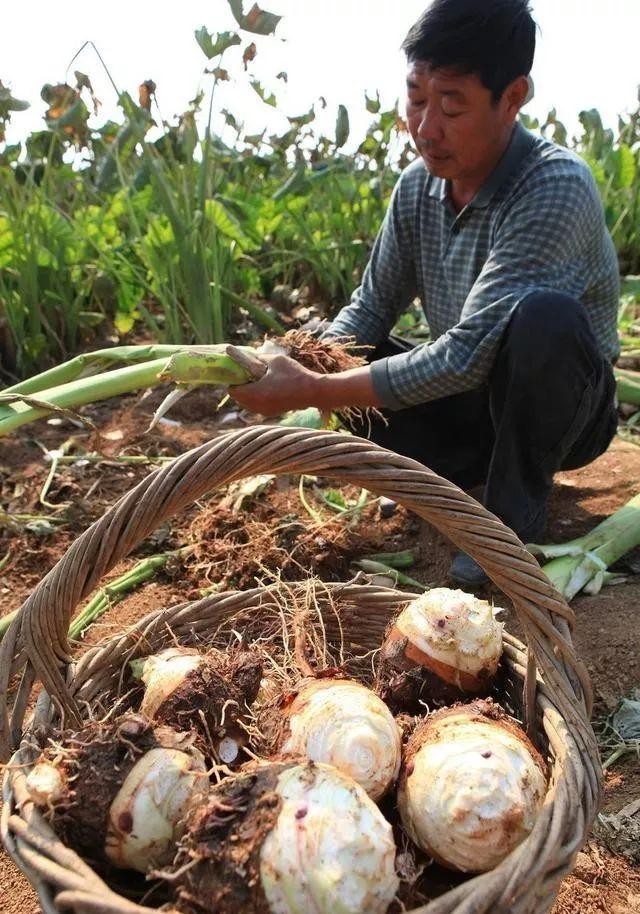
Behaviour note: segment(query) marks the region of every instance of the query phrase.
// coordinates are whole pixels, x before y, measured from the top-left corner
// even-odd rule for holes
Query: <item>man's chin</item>
[[[432,176],[444,179],[451,179],[454,175],[454,161],[452,157],[438,158],[433,158],[423,153],[422,158],[429,172]]]

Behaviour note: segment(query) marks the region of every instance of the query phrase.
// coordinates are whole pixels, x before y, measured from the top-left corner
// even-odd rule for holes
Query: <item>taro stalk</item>
[[[543,566],[543,572],[568,601],[582,590],[589,594],[597,594],[604,584],[621,582],[620,576],[607,572],[609,566],[640,544],[640,495],[636,495],[630,501],[584,536],[564,544],[552,545],[528,545],[529,550],[535,555],[552,560]]]
[[[621,369],[616,369],[615,373],[617,385],[617,394],[619,402],[635,406],[640,406],[640,372]]]
[[[112,350],[101,350],[78,357],[56,368],[0,392],[0,437],[51,412],[68,412],[84,405],[169,381],[184,389],[205,385],[224,387],[242,384],[261,376],[265,370],[265,363],[258,358],[260,351],[252,348],[221,345],[185,347],[169,346],[116,347]],[[320,341],[301,331],[291,331],[264,352],[287,354],[308,368],[324,374],[359,366],[364,359],[349,352],[347,346],[339,341]],[[157,411],[154,421],[176,400],[173,392]],[[125,367],[99,373],[105,365],[124,361]]]
[[[52,387],[40,388],[35,393],[28,387],[41,384],[36,378],[27,383],[27,391],[21,384],[0,393],[0,437],[51,412],[68,410],[143,388],[151,388],[168,381],[193,387],[205,384],[224,386],[243,383],[251,379],[251,373],[227,354],[225,346],[210,346],[189,350],[173,346],[173,354],[168,357],[152,358],[138,364],[136,354],[130,359],[126,357],[122,360],[134,362],[125,367],[86,377],[76,375],[76,379]],[[155,347],[143,347],[146,351],[156,355]],[[67,366],[62,366],[61,376],[65,376]]]
[[[80,639],[87,628],[101,617],[111,606],[125,595],[152,578],[172,559],[182,558],[191,552],[193,547],[189,546],[173,551],[157,554],[143,559],[125,573],[98,590],[85,607],[72,621],[69,628],[69,640]],[[19,612],[19,609],[4,616],[0,620],[0,641]]]

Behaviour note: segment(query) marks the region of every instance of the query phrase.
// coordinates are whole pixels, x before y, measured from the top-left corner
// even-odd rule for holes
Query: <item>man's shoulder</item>
[[[544,137],[535,136],[533,144],[513,189],[517,192],[525,188],[532,189],[536,187],[552,189],[557,188],[559,193],[567,186],[581,187],[590,194],[598,192],[593,175],[587,163],[575,152]]]

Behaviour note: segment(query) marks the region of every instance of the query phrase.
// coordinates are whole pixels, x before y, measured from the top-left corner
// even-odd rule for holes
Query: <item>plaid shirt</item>
[[[513,311],[528,294],[545,289],[567,293],[584,304],[603,355],[613,361],[619,353],[617,322],[619,275],[615,250],[606,226],[598,191],[588,166],[574,153],[530,133],[518,122],[504,156],[472,201],[457,214],[449,198],[447,181],[429,175],[421,158],[404,170],[398,181],[360,286],[329,327],[325,335],[354,337],[358,343],[376,345],[386,338],[400,315],[419,296],[433,341],[371,364],[374,390],[387,408],[399,409],[479,387],[485,383]]]

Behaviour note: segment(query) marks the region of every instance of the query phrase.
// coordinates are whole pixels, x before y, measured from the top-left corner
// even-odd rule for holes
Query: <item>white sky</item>
[[[10,143],[43,126],[42,116],[46,107],[39,95],[43,83],[62,81],[71,58],[87,39],[95,41],[117,85],[137,96],[137,84],[151,77],[157,84],[157,96],[163,117],[168,120],[186,108],[200,85],[209,86],[211,77],[201,77],[206,60],[193,38],[194,29],[204,24],[211,31],[233,29],[235,24],[225,0],[184,0],[166,5],[123,0],[59,4],[44,0],[23,1],[4,8],[3,15],[0,79],[12,88],[15,96],[31,101],[32,109],[15,115],[6,137]],[[350,111],[354,139],[360,140],[371,117],[364,111],[363,92],[379,89],[384,107],[390,107],[403,92],[404,60],[398,48],[406,32],[429,0],[266,0],[262,7],[284,16],[274,38],[257,39],[259,56],[249,68],[278,98],[278,113],[265,105],[241,82],[223,85],[218,107],[228,106],[251,132],[285,130],[285,114],[296,115],[306,111],[321,94],[329,105],[317,122],[332,134],[337,104],[344,103]],[[598,107],[606,124],[614,126],[617,112],[625,112],[637,105],[637,85],[640,81],[640,0],[532,0],[534,15],[540,27],[534,71],[536,95],[526,112],[542,118],[553,105],[570,129],[575,129],[577,113],[583,108]],[[88,73],[103,104],[97,125],[109,117],[121,121],[113,90],[93,52],[87,48],[69,71],[68,79],[73,82],[73,68]],[[239,56],[242,48],[232,48],[223,64],[240,75]],[[283,69],[290,78],[287,87],[274,76]]]

